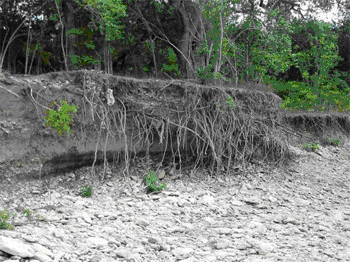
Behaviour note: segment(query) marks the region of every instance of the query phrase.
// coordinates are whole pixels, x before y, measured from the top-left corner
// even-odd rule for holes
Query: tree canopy
[[[319,21],[311,8],[320,8],[325,11],[330,11],[335,3],[327,0],[298,1],[294,0],[224,0],[220,1],[198,0],[35,0],[28,1],[18,0],[0,0],[0,70],[6,70],[12,73],[31,74],[39,74],[54,71],[91,68],[113,74],[141,77],[172,78],[193,79],[201,83],[256,81],[263,79],[266,83],[287,82],[302,82],[312,87],[322,79],[335,76],[342,81],[336,84],[338,88],[347,89],[346,83],[350,86],[350,52],[349,15],[350,5],[347,1],[337,0],[338,9],[342,10],[343,18],[337,23],[332,25]],[[327,61],[322,72],[315,69],[322,64],[318,56]],[[308,2],[313,4],[307,6],[307,18],[301,8]]]

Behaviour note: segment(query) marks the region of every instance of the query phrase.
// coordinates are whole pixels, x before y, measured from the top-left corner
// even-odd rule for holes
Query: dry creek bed
[[[295,149],[299,155],[298,160],[285,170],[251,166],[245,174],[239,172],[229,177],[222,176],[210,178],[199,171],[187,179],[167,180],[168,189],[161,193],[148,195],[141,191],[140,180],[135,178],[127,181],[128,186],[124,186],[122,179],[112,175],[109,180],[95,189],[91,198],[84,198],[77,194],[77,190],[81,185],[62,186],[75,174],[50,179],[50,189],[45,190],[35,182],[21,181],[0,190],[0,210],[6,207],[16,215],[11,221],[16,227],[14,231],[0,230],[0,261],[152,261],[228,261],[350,261],[350,144],[345,144],[341,147],[330,147],[321,148],[318,153]],[[21,255],[10,256],[5,251],[1,239],[8,242],[19,240],[24,241],[22,246],[16,245],[22,250],[27,247],[33,256],[25,258]],[[26,209],[34,211],[30,218],[22,213]]]

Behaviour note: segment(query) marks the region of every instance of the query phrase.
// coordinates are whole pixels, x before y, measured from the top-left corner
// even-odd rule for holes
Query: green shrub
[[[339,144],[342,139],[328,139],[329,143],[330,143],[334,146],[339,146]]]
[[[0,228],[5,229],[14,230],[14,226],[10,224],[6,224],[8,223],[6,221],[12,216],[14,215],[10,213],[5,209],[6,210],[0,211]]]
[[[160,191],[166,188],[166,184],[160,183],[159,178],[155,175],[154,171],[149,170],[148,174],[144,177],[143,182],[143,183],[148,189],[148,191],[152,192],[156,191]]]
[[[70,132],[70,125],[73,124],[73,114],[77,112],[78,111],[78,107],[73,105],[68,105],[66,100],[62,100],[64,101],[60,101],[61,105],[58,111],[52,110],[46,110],[47,116],[43,117],[46,122],[46,127],[50,127],[58,131],[59,136],[62,136],[63,131],[66,130],[67,136]],[[52,101],[51,106],[53,106],[57,103]]]
[[[319,146],[319,142],[316,142],[310,145],[308,145],[304,143],[303,145],[305,149],[310,148],[312,152],[313,151],[317,151],[320,147]]]
[[[83,197],[91,197],[92,193],[93,193],[93,189],[91,185],[87,186],[82,187],[82,193],[81,193]]]

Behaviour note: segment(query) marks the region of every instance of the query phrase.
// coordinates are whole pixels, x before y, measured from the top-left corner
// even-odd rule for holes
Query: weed
[[[0,228],[5,229],[14,230],[14,226],[10,224],[6,224],[8,223],[6,221],[12,216],[14,215],[10,213],[6,210],[6,207],[5,210],[1,211],[0,212]]]
[[[339,146],[340,140],[343,140],[341,139],[323,139],[322,141],[327,145]],[[306,149],[310,148],[312,151],[316,151],[320,148],[319,146],[319,142],[316,142],[309,145],[305,143],[303,145],[305,149]],[[309,137],[309,134],[308,135]]]
[[[309,148],[313,151],[317,151],[320,147],[319,146],[319,142],[316,142],[310,145],[304,143],[303,145],[305,149]]]
[[[335,146],[339,146],[340,140],[343,140],[341,139],[328,139],[331,144]]]
[[[91,197],[92,193],[93,193],[93,189],[91,185],[87,186],[82,187],[82,193],[81,193],[83,197]]]
[[[156,191],[160,191],[166,188],[166,184],[162,183],[159,182],[159,178],[155,175],[154,171],[149,170],[148,174],[145,176],[143,180],[143,184],[147,186],[149,191],[152,192]]]
[[[32,211],[28,209],[24,209],[23,213],[24,211],[24,216],[30,216],[32,212]]]

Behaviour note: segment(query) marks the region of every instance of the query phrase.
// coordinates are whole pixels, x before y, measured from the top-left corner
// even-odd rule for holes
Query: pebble
[[[216,180],[203,175],[191,180],[169,181],[167,189],[158,194],[147,194],[140,190],[140,182],[127,181],[129,186],[124,185],[124,194],[120,194],[120,181],[111,181],[105,182],[95,189],[93,195],[87,198],[66,189],[58,187],[44,194],[39,194],[38,188],[30,188],[27,193],[14,199],[0,193],[0,211],[7,206],[9,211],[16,216],[10,220],[16,230],[0,230],[0,261],[15,262],[58,262],[62,261],[77,262],[156,261],[206,262],[215,261],[231,262],[238,261],[252,262],[265,261],[345,261],[350,261],[350,206],[349,175],[348,162],[342,160],[329,162],[317,155],[314,160],[284,171],[278,169],[262,172],[256,171],[242,175],[221,176]],[[27,208],[34,212],[29,215],[23,215]]]

